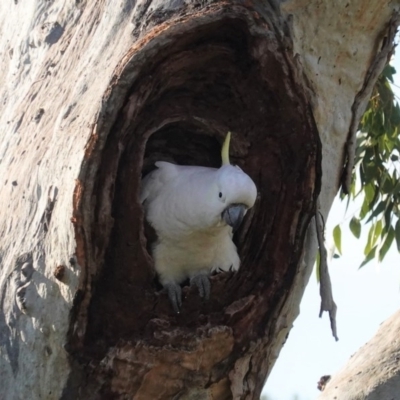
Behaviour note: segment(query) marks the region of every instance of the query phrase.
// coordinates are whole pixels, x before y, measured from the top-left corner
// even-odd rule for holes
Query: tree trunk
[[[4,399],[257,399],[299,310],[299,303],[313,266],[317,245],[312,220],[319,195],[322,214],[326,217],[342,177],[353,127],[370,94],[371,85],[383,66],[378,62],[397,22],[393,15],[399,7],[390,1],[362,0],[333,2],[328,0],[248,1],[78,1],[73,2],[33,0],[26,4],[13,0],[0,3],[1,32],[1,116],[0,175],[2,179],[0,218],[1,246],[0,385]],[[255,181],[260,196],[235,238],[242,262],[240,273],[213,276],[211,301],[202,304],[196,292],[185,287],[182,314],[173,314],[167,297],[157,284],[143,226],[143,212],[138,200],[139,179],[160,159],[183,164],[218,166],[220,144],[228,129],[233,132],[231,156]]]
[[[398,339],[400,327],[400,310],[383,323],[374,337],[354,354],[348,362],[328,383],[318,400],[329,400],[333,399],[350,400],[395,400],[399,398],[400,390],[400,348]]]

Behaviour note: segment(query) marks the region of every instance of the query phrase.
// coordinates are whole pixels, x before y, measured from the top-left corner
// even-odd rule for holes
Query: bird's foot
[[[199,291],[200,297],[204,298],[208,300],[210,296],[211,286],[210,281],[208,275],[202,274],[198,274],[200,275],[193,276],[190,280],[190,285],[193,286],[193,284],[197,287]]]
[[[166,288],[171,304],[173,308],[176,313],[180,313],[180,309],[182,305],[182,290],[179,284],[175,283],[168,283],[164,285],[164,288]]]

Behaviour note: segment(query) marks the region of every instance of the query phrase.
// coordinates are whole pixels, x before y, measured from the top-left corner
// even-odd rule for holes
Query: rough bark
[[[332,400],[336,399],[351,400],[394,400],[398,398],[400,393],[400,348],[398,339],[400,326],[400,311],[399,311],[382,324],[375,336],[366,344],[356,352],[341,370],[331,378],[321,395],[317,398],[320,400]]]
[[[320,191],[321,210],[325,218],[340,184],[348,133],[352,120],[352,106],[378,53],[396,6],[389,1],[275,1],[266,2],[184,1],[30,1],[29,6],[15,0],[0,3],[1,38],[1,114],[0,175],[3,181],[0,214],[1,309],[0,320],[0,385],[5,398],[88,399],[177,399],[256,399],[298,312],[299,303],[312,268],[316,247],[314,223],[307,232]],[[255,180],[260,194],[257,203],[236,237],[242,261],[240,273],[213,276],[211,300],[203,305],[195,292],[185,287],[182,315],[174,315],[163,292],[157,285],[143,227],[143,213],[137,197],[141,175],[151,169],[155,160],[162,159],[184,164],[219,165],[219,145],[228,129],[233,132],[232,159]]]

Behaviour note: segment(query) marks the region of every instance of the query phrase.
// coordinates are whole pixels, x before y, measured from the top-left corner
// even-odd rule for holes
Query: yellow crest
[[[231,132],[228,132],[224,141],[221,152],[222,164],[223,165],[230,165],[229,156],[229,148],[231,136]]]

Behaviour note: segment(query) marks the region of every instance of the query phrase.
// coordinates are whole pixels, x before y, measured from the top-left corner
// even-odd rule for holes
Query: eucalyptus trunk
[[[1,85],[0,206],[0,385],[3,399],[258,399],[264,383],[299,312],[299,304],[314,263],[317,241],[313,220],[318,197],[325,218],[338,189],[351,170],[354,132],[375,80],[391,50],[398,2],[369,0],[340,1],[316,0],[261,1],[131,0],[85,1],[5,0],[0,3]],[[260,196],[235,238],[243,265],[237,274],[223,273],[212,277],[211,299],[203,304],[195,290],[184,287],[182,314],[175,314],[156,280],[138,193],[141,178],[158,159],[193,165],[220,166],[220,145],[227,131],[232,131],[231,159],[255,180]]]

